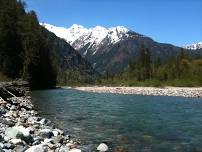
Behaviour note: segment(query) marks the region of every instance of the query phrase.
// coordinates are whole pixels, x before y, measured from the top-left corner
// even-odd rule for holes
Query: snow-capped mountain
[[[184,46],[185,49],[194,50],[201,49],[202,47],[202,42],[198,42],[200,43],[197,43],[189,45]]]
[[[93,48],[94,50],[95,51],[91,53],[94,54],[95,54],[100,45],[104,43],[103,41],[106,39],[110,40],[109,41],[108,45],[117,43],[118,42],[123,39],[123,38],[128,37],[128,29],[122,26],[119,26],[110,28],[106,28],[101,26],[97,26],[92,28],[87,29],[81,25],[73,24],[70,28],[58,27],[45,23],[41,23],[41,25],[45,27],[47,29],[55,34],[59,37],[64,39],[69,43],[76,49],[78,50],[82,48],[87,45],[88,45],[88,49]],[[87,53],[83,54],[84,55]]]
[[[86,59],[92,64],[95,70],[101,73],[118,73],[124,71],[128,66],[129,61],[136,61],[139,56],[143,46],[150,49],[151,55],[152,60],[156,60],[159,57],[162,61],[167,59],[172,56],[176,56],[182,48],[169,44],[159,43],[146,36],[140,34],[126,28],[122,26],[118,26],[110,28],[106,28],[101,26],[96,26],[92,28],[86,28],[80,25],[75,24],[68,28],[58,27],[48,24],[43,23],[42,25],[47,29],[52,32],[57,36],[64,39],[74,48]],[[202,51],[195,50],[197,51],[188,51],[188,53],[193,54],[202,53]]]

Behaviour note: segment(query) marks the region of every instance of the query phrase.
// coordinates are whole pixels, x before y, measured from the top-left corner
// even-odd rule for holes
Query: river
[[[103,94],[95,93],[90,93],[69,89],[54,89],[50,90],[36,91],[31,92],[32,101],[40,116],[48,118],[58,127],[67,131],[71,134],[73,134],[80,138],[82,144],[90,151],[95,151],[100,142],[106,142],[110,148],[110,151],[114,151],[122,149],[129,152],[197,152],[202,151],[202,99],[196,98],[173,97],[159,96],[146,96],[126,95],[101,93]]]

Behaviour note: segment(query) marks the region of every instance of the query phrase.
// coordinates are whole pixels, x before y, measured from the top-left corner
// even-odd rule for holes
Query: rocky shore
[[[80,152],[87,151],[82,149],[83,147],[79,145],[79,141],[75,138],[71,137],[68,133],[62,130],[57,128],[48,120],[44,118],[38,116],[37,112],[34,109],[29,96],[28,95],[28,88],[26,82],[14,82],[10,83],[0,83],[0,152],[47,152]],[[97,147],[99,151],[104,151],[109,150],[107,146],[103,144]]]
[[[160,96],[174,96],[191,97],[202,97],[202,87],[166,87],[162,88],[150,87],[103,87],[95,86],[93,87],[77,87],[73,88],[82,91],[92,92],[101,93],[108,93],[125,94],[143,95]]]

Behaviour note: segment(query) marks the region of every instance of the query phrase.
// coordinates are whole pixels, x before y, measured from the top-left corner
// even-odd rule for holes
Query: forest
[[[51,51],[49,45],[46,40],[46,36],[43,32],[42,28],[39,24],[35,11],[26,12],[24,8],[25,4],[21,1],[11,0],[0,0],[0,61],[0,76],[4,78],[7,77],[13,79],[21,78],[29,81],[31,87],[36,88],[42,88],[54,86],[56,85],[56,70],[54,67],[52,60],[53,56],[52,57]]]
[[[177,56],[170,57],[163,61],[159,56],[155,59],[151,59],[151,53],[149,49],[143,46],[140,50],[140,54],[137,61],[129,61],[129,65],[126,71],[120,74],[110,74],[108,71],[105,75],[104,78],[98,79],[97,82],[98,85],[111,85],[118,86],[116,85],[127,86],[202,86],[202,56],[198,55],[199,56],[191,56],[182,48]]]

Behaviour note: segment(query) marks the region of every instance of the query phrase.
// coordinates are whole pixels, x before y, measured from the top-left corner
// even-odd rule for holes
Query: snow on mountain
[[[88,32],[88,29],[87,29],[80,25],[74,24],[69,28],[59,27],[54,26],[46,23],[41,23],[39,24],[45,27],[45,28],[51,32],[52,32],[57,36],[64,39],[69,43],[71,44],[76,40],[82,35],[83,35],[83,34]]]
[[[189,45],[184,46],[185,49],[193,50],[200,49],[202,48],[202,42],[198,42],[200,43],[197,43]]]
[[[88,45],[88,48],[93,48],[94,52],[92,53],[95,54],[97,49],[98,49],[98,46],[102,45],[103,41],[107,38],[110,41],[109,44],[114,44],[118,42],[123,39],[123,38],[128,37],[128,29],[122,26],[113,27],[111,28],[107,28],[100,26],[98,26],[91,28],[88,29],[80,25],[74,24],[69,28],[58,27],[45,23],[41,23],[41,25],[45,27],[47,29],[55,34],[59,37],[64,39],[69,43],[76,49],[80,49],[85,46]],[[86,54],[88,49],[84,52],[84,56]]]

